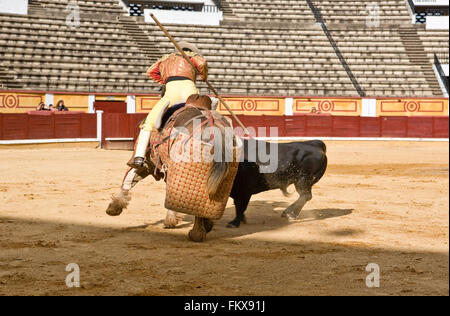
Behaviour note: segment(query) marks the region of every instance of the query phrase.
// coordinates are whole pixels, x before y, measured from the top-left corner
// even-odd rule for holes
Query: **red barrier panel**
[[[328,137],[332,136],[332,121],[333,119],[331,115],[306,115],[306,136],[311,137]]]
[[[73,114],[55,113],[53,117],[54,117],[55,126],[54,129],[54,138],[81,138],[81,114]]]
[[[381,121],[379,117],[360,117],[360,126],[359,137],[381,137]]]
[[[139,114],[134,114],[130,115],[129,129],[129,135],[132,135],[129,137],[133,137],[135,141],[136,140],[139,134],[140,130],[139,126],[146,118],[147,117],[147,113],[137,113]]]
[[[264,122],[265,130],[262,130],[259,132],[260,136],[265,137],[285,137],[286,133],[286,126],[285,117],[283,116],[264,116]],[[276,129],[277,134],[273,134],[276,132],[272,132],[273,129]],[[261,135],[264,134],[266,135]]]
[[[286,116],[285,119],[285,136],[288,137],[294,137],[305,136],[306,134],[306,115],[302,115],[300,116]]]
[[[84,114],[80,114],[81,133],[80,137],[83,138],[96,138],[97,136],[97,118],[95,114],[90,114],[82,113]]]
[[[278,127],[278,137],[360,137],[445,138],[449,138],[449,117],[358,117],[319,115],[282,116],[248,116],[238,115],[242,122],[249,128],[254,128],[259,137],[270,136],[270,127]],[[29,114],[8,114],[0,113],[0,139],[6,140],[25,139],[81,138],[97,138],[96,114],[65,112],[61,113],[43,112],[34,112]],[[139,131],[139,123],[146,117],[146,113],[133,114],[103,113],[103,138],[136,138]],[[258,135],[258,127],[263,127],[262,131]],[[238,127],[238,123],[234,122],[234,128]]]
[[[103,138],[126,138],[135,136],[130,134],[129,119],[130,115],[126,114],[118,113],[104,113],[102,122],[103,128]]]
[[[259,133],[258,128],[261,127],[267,127],[264,116],[246,116],[240,115],[239,118],[244,125],[249,131],[252,137],[256,137],[260,136]],[[232,126],[236,127],[240,127],[237,123]],[[266,135],[261,135],[264,136]]]
[[[434,137],[433,136],[433,118],[431,117],[409,117],[407,121],[407,137],[430,138]]]
[[[141,122],[146,118],[147,114],[145,113],[134,114],[112,113],[104,113],[102,122],[103,128],[103,139],[108,138],[131,138],[135,139],[139,132],[139,126]]]
[[[25,139],[29,138],[28,137],[28,114],[4,114],[3,117],[3,140]]]
[[[384,137],[395,137],[402,138],[407,137],[407,125],[408,117],[404,116],[399,116],[397,117],[380,117],[381,123],[381,136]]]
[[[43,115],[30,114],[28,117],[28,134],[27,139],[48,139],[53,137],[54,133],[54,119],[53,121],[54,116],[50,114],[51,115]]]
[[[0,114],[0,139],[7,140],[43,139],[79,138],[96,138],[97,131],[96,128],[96,115],[92,114],[67,112],[31,112],[27,114]]]
[[[433,137],[436,138],[449,138],[449,117],[433,117]]]
[[[358,137],[360,133],[360,117],[354,116],[334,116],[332,122],[332,137]]]

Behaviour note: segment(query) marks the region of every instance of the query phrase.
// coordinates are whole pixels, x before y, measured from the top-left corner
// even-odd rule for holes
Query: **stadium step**
[[[1,64],[0,65],[0,87],[3,89],[20,88],[21,84],[16,80],[16,75]]]
[[[155,46],[155,42],[150,40],[149,36],[145,32],[137,23],[134,17],[128,17],[122,16],[124,17],[120,17],[119,22],[123,28],[140,48],[146,57],[147,56],[151,62],[155,62],[158,58],[162,56],[162,52]]]
[[[40,3],[38,0],[29,0],[28,7],[28,14],[33,15],[45,15],[46,12],[44,8]]]
[[[217,3],[220,3],[220,6],[223,12],[224,18],[233,17],[235,17],[235,15],[232,8],[228,2],[229,1],[225,0],[217,1],[217,2],[213,0],[216,4],[217,6]]]
[[[437,79],[424,47],[422,40],[421,40],[417,31],[417,28],[413,27],[403,27],[399,29],[399,34],[402,41],[407,54],[411,63],[419,66],[423,73],[423,77],[424,77],[429,86],[432,91],[433,95],[438,96],[442,96],[442,91],[440,87]]]

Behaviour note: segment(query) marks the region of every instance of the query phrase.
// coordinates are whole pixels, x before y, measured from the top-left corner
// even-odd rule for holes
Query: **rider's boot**
[[[140,169],[144,167],[145,158],[144,158],[146,153],[150,137],[151,132],[143,129],[141,129],[138,139],[134,157],[134,161],[128,164],[131,167],[136,169]]]

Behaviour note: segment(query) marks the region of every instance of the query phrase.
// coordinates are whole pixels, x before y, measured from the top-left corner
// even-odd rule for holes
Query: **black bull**
[[[244,213],[248,205],[252,195],[266,191],[276,189],[281,189],[284,195],[288,197],[287,187],[293,183],[300,197],[284,211],[282,216],[292,220],[297,217],[304,206],[312,197],[311,187],[320,180],[326,171],[327,165],[326,146],[322,141],[316,140],[312,141],[285,143],[280,143],[273,147],[276,151],[277,155],[274,156],[271,152],[271,144],[266,142],[258,141],[252,145],[250,141],[244,141],[244,161],[240,162],[237,174],[230,195],[234,200],[236,211],[236,218],[228,224],[228,227],[239,227],[241,222],[245,222],[245,218]],[[269,153],[269,157],[276,158],[278,163],[275,172],[264,173],[264,164],[254,157],[250,158],[249,147],[253,150],[261,151]]]

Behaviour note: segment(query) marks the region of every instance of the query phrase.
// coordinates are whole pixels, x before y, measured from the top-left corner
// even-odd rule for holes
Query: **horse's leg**
[[[149,173],[145,171],[137,171],[136,169],[130,168],[126,173],[124,178],[122,184],[120,192],[116,195],[112,195],[112,201],[107,208],[106,213],[111,216],[119,216],[123,211],[123,209],[126,209],[131,199],[131,195],[130,190],[138,183],[149,175]]]
[[[295,220],[307,202],[312,199],[312,195],[311,190],[312,186],[309,181],[302,179],[298,183],[294,184],[299,195],[299,199],[292,204],[283,212],[282,217],[286,217],[289,220]]]
[[[208,219],[205,218],[204,220],[204,224],[206,232],[207,233],[211,232],[214,226],[214,222],[212,220]]]
[[[164,221],[164,227],[168,229],[170,229],[174,228],[182,221],[183,217],[184,216],[176,212],[168,210],[167,213],[166,217]]]
[[[207,232],[205,226],[205,218],[197,217],[196,215],[193,229],[189,232],[189,239],[192,241],[197,242],[201,242],[205,240]]]

